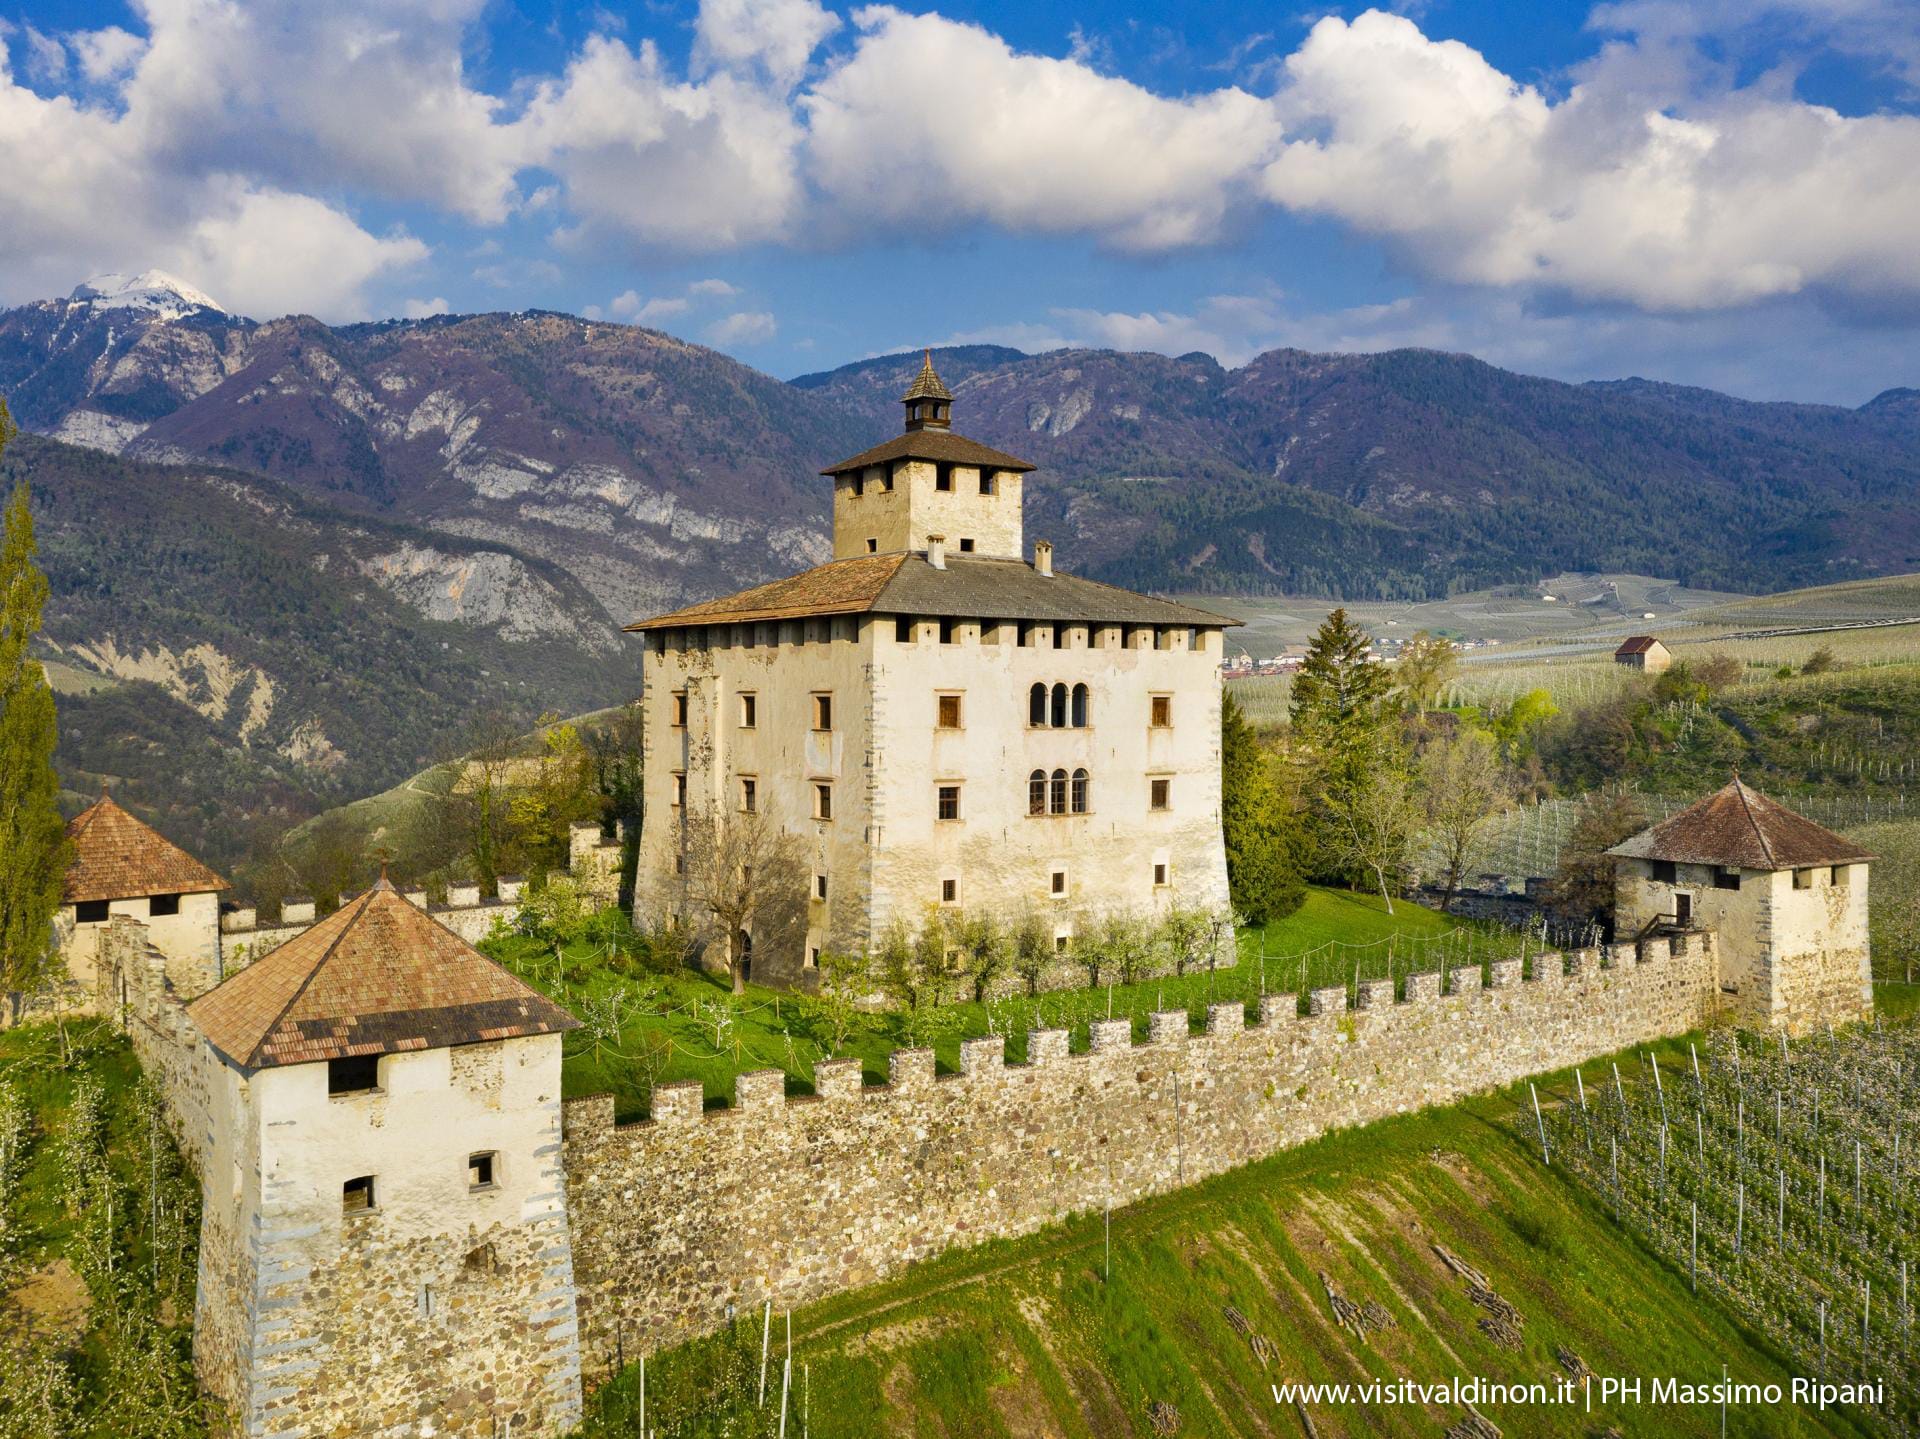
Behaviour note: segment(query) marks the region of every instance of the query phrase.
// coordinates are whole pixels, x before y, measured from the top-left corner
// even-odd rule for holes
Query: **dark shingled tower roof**
[[[934,369],[929,348],[924,354],[923,365],[903,397],[905,401],[920,399],[934,399],[951,401],[953,397]]]
[[[69,823],[66,831],[74,846],[74,859],[65,878],[64,898],[67,903],[226,890],[229,882],[104,795]]]
[[[1752,790],[1736,777],[1731,783],[1670,818],[1608,850],[1609,854],[1622,857],[1718,865],[1725,867],[1767,871],[1871,860],[1874,856],[1856,844]]]
[[[187,1011],[217,1051],[249,1070],[355,1056],[384,1054],[559,1032],[577,1027],[579,1021],[466,943],[398,893],[384,875],[372,889],[193,1002]]]

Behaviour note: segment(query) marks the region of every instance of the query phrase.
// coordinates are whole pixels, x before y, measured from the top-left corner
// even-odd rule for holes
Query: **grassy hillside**
[[[1658,1376],[1786,1383],[1793,1369],[1779,1352],[1703,1297],[1526,1147],[1526,1087],[1332,1136],[1192,1189],[1113,1213],[1110,1279],[1102,1216],[1088,1215],[1036,1236],[949,1255],[893,1281],[793,1313],[794,1390],[788,1435],[986,1436],[1297,1435],[1713,1435],[1723,1432],[1720,1409],[1601,1404],[1480,1406],[1497,1429],[1459,1428],[1469,1411],[1453,1403],[1383,1406],[1275,1404],[1271,1384],[1403,1377],[1433,1384],[1460,1374],[1502,1383],[1556,1382],[1583,1365],[1603,1376]],[[777,1357],[765,1408],[756,1404],[760,1315],[750,1314],[731,1332],[651,1358],[648,1431],[668,1437],[780,1433]],[[1859,1413],[1733,1407],[1724,1419],[1727,1435],[1774,1436],[1877,1432]],[[590,1439],[637,1433],[638,1374],[632,1369],[595,1396]],[[1497,1299],[1477,1304],[1441,1248],[1481,1273]],[[1362,1311],[1352,1326],[1337,1320],[1333,1295]]]

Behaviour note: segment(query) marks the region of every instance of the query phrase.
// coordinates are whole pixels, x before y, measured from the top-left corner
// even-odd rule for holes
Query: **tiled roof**
[[[572,1016],[483,955],[404,898],[383,878],[375,887],[193,1002],[188,1012],[215,1048],[243,1068],[262,1068],[352,1056],[383,1054],[558,1032],[578,1026]]]
[[[1727,786],[1650,829],[1632,837],[1607,852],[1615,856],[1717,865],[1765,871],[1870,860],[1873,856],[1865,849],[1754,791],[1736,778]]]
[[[1204,610],[1066,574],[1041,575],[1026,561],[947,553],[944,569],[934,567],[921,552],[857,557],[831,562],[791,577],[636,623],[629,630],[644,631],[695,625],[862,613],[883,613],[982,619],[1221,626],[1240,621]]]
[[[66,875],[64,895],[66,903],[226,890],[229,886],[223,878],[105,796],[68,823],[67,834],[74,844],[75,858]]]
[[[1660,642],[1655,636],[1629,636],[1615,651],[1616,656],[1621,656],[1645,653]]]
[[[925,353],[923,365],[903,397],[903,402],[919,399],[930,399],[951,401],[953,397],[932,366],[930,350]]]
[[[905,433],[820,471],[826,475],[834,475],[899,459],[920,459],[1020,472],[1032,471],[1035,465],[948,430],[923,429]]]

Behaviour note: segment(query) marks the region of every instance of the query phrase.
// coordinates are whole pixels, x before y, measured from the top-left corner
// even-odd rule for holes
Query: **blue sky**
[[[1392,9],[991,3],[926,10],[785,0],[708,0],[599,7],[455,0],[144,0],[1,8],[0,138],[12,213],[0,236],[0,301],[59,295],[93,272],[161,267],[260,319],[300,309],[331,320],[538,306],[654,325],[785,376],[911,345],[967,340],[1212,352],[1231,365],[1274,345],[1347,350],[1430,344],[1569,379],[1641,374],[1760,396],[1858,403],[1889,386],[1920,382],[1920,7],[1904,0],[1622,0],[1603,5],[1434,2]]]

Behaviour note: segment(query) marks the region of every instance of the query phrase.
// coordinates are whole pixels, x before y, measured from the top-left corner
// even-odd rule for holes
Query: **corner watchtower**
[[[823,470],[834,482],[834,559],[876,554],[929,553],[977,554],[999,558],[1024,559],[1022,522],[1023,476],[1034,468],[1032,464],[956,433],[950,428],[954,397],[932,366],[930,351],[901,401],[905,414],[902,435]]]

